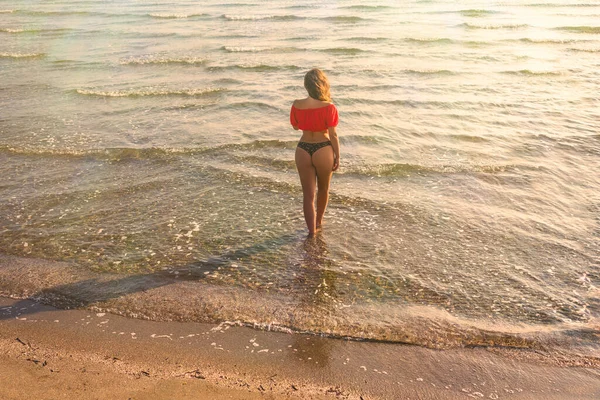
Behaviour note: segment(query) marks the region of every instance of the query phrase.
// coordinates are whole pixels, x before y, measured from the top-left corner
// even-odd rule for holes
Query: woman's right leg
[[[318,229],[322,224],[324,213],[328,203],[330,183],[333,171],[334,154],[332,146],[325,146],[314,153],[312,157],[312,164],[316,170],[318,191],[317,196],[316,228]]]
[[[316,219],[314,203],[316,187],[316,170],[312,163],[311,156],[308,152],[300,148],[296,148],[295,160],[301,183],[303,192],[303,208],[305,220],[309,231],[309,235],[314,235],[316,228]]]

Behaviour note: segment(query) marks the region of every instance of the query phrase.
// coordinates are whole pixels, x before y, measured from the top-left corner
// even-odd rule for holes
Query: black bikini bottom
[[[297,147],[298,147],[308,152],[311,157],[318,150],[322,148],[328,146],[332,146],[331,141],[319,142],[315,143],[305,142],[299,141]]]

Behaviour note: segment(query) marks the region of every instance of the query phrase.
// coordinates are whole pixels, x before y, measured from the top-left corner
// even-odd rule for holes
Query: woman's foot
[[[314,231],[313,232],[309,231],[308,236],[310,238],[311,238],[315,237],[320,234],[322,230],[322,226],[319,224],[320,225],[316,225],[316,227]]]

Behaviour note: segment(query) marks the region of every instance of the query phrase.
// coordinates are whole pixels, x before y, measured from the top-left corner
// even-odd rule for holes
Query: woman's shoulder
[[[293,102],[292,106],[297,109],[314,109],[327,108],[332,106],[335,107],[335,106],[332,102],[328,102],[314,99],[310,98],[303,99],[297,99]]]

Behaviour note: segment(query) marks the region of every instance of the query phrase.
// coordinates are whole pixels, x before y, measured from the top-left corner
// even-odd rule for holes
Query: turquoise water
[[[20,266],[26,279],[15,282],[0,268],[3,295],[22,296],[28,284],[40,291],[28,294],[69,306],[86,305],[149,318],[211,321],[229,319],[251,324],[340,336],[406,342],[429,346],[492,345],[543,348],[553,345],[575,357],[580,354],[597,356],[600,222],[600,134],[598,128],[600,45],[600,3],[579,1],[530,2],[460,1],[359,2],[179,2],[0,1],[0,254],[48,260],[49,274],[57,268],[55,261],[68,261],[71,273],[49,284]],[[322,68],[330,77],[333,98],[340,112],[341,168],[334,176],[324,232],[316,240],[308,240],[301,210],[301,191],[293,160],[298,134],[287,123],[291,101],[304,96],[302,77],[312,67]],[[88,279],[112,284],[91,290]]]

